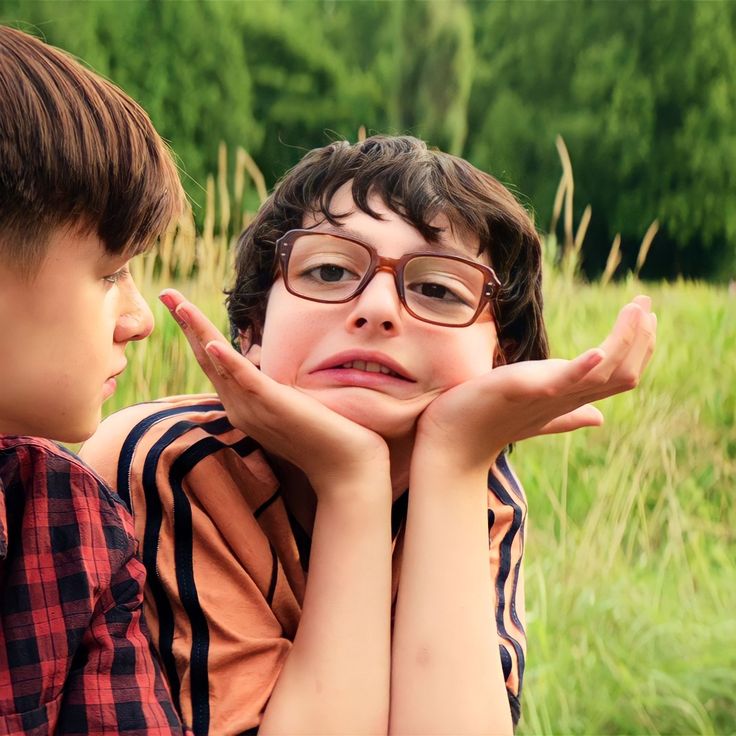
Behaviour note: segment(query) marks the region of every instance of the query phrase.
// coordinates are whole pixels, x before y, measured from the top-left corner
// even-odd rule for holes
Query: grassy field
[[[724,289],[692,283],[642,285],[632,278],[605,286],[585,283],[550,269],[546,287],[547,316],[554,355],[568,358],[602,341],[621,306],[638,292],[651,294],[660,321],[657,352],[638,390],[602,402],[606,423],[602,428],[528,441],[517,446],[512,459],[526,487],[530,503],[530,525],[526,557],[529,658],[524,686],[521,734],[736,734],[736,454],[734,349],[736,345],[736,299]],[[130,347],[130,366],[106,410],[159,396],[209,390],[172,319],[155,297],[162,286],[176,285],[225,328],[225,314],[219,294],[229,271],[226,240],[214,236],[212,222],[194,251],[164,244],[163,259],[145,258],[136,262],[136,275],[157,316],[157,328],[150,341]],[[189,273],[195,256],[200,265],[195,278],[177,279],[176,273]]]
[[[547,311],[554,353],[568,357],[601,340],[620,305],[642,290],[652,296],[659,319],[658,349],[638,390],[601,403],[607,421],[603,428],[562,436],[536,439],[520,445],[513,459],[529,494],[531,523],[527,551],[527,596],[530,659],[525,692],[523,734],[736,734],[736,453],[734,349],[736,345],[736,298],[705,284],[640,285],[633,281],[604,287],[579,284],[552,277],[548,279]]]

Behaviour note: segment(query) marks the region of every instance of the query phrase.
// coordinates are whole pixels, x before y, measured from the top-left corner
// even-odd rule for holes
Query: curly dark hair
[[[387,207],[418,230],[428,242],[436,242],[441,231],[430,224],[438,215],[445,215],[453,228],[479,236],[479,254],[486,253],[502,284],[493,308],[502,352],[499,363],[548,357],[548,341],[542,313],[541,262],[541,242],[528,212],[499,181],[460,158],[429,148],[423,141],[409,136],[374,136],[354,144],[342,141],[312,150],[284,176],[239,239],[236,254],[236,278],[233,288],[226,294],[233,341],[245,333],[252,342],[260,341],[269,291],[277,275],[274,243],[289,230],[302,227],[305,214],[321,215],[330,223],[339,227],[341,214],[331,210],[331,202],[339,188],[349,181],[356,206],[373,217],[381,218],[369,205],[369,196],[380,195]]]

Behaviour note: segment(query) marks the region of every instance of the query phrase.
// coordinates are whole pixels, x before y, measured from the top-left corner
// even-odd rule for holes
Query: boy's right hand
[[[351,493],[355,480],[384,471],[387,479],[389,474],[389,455],[386,443],[379,435],[343,417],[297,389],[277,382],[265,375],[249,360],[231,346],[223,335],[199,309],[174,289],[165,289],[160,298],[181,327],[200,366],[212,383],[224,405],[231,424],[253,438],[267,450],[300,468],[306,475],[320,500],[342,492]]]

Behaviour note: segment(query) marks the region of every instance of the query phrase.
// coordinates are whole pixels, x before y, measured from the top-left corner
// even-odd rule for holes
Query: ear
[[[256,367],[260,367],[261,346],[257,343],[253,343],[250,347],[246,353],[244,354],[246,358],[252,362]]]
[[[238,341],[241,353],[255,365],[260,367],[260,354],[261,346],[258,344],[253,342],[253,331],[252,327],[249,327],[245,330],[239,330],[239,334]]]

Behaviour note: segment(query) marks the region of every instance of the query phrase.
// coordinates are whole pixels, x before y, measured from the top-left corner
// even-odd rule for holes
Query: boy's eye
[[[448,299],[455,300],[456,298],[454,294],[452,294],[448,288],[440,284],[432,283],[419,284],[417,291],[423,296],[439,299],[447,300]]]
[[[103,277],[103,280],[111,284],[115,284],[125,278],[129,273],[127,264],[117,271],[107,276]]]
[[[436,282],[428,281],[407,284],[407,288],[410,292],[414,292],[418,296],[428,299],[461,304],[470,304],[472,300],[472,294],[458,284],[454,284],[454,288],[448,285]]]
[[[326,283],[333,283],[342,281],[354,275],[349,270],[341,266],[330,264],[324,264],[316,268],[311,269],[307,274],[313,278]]]

